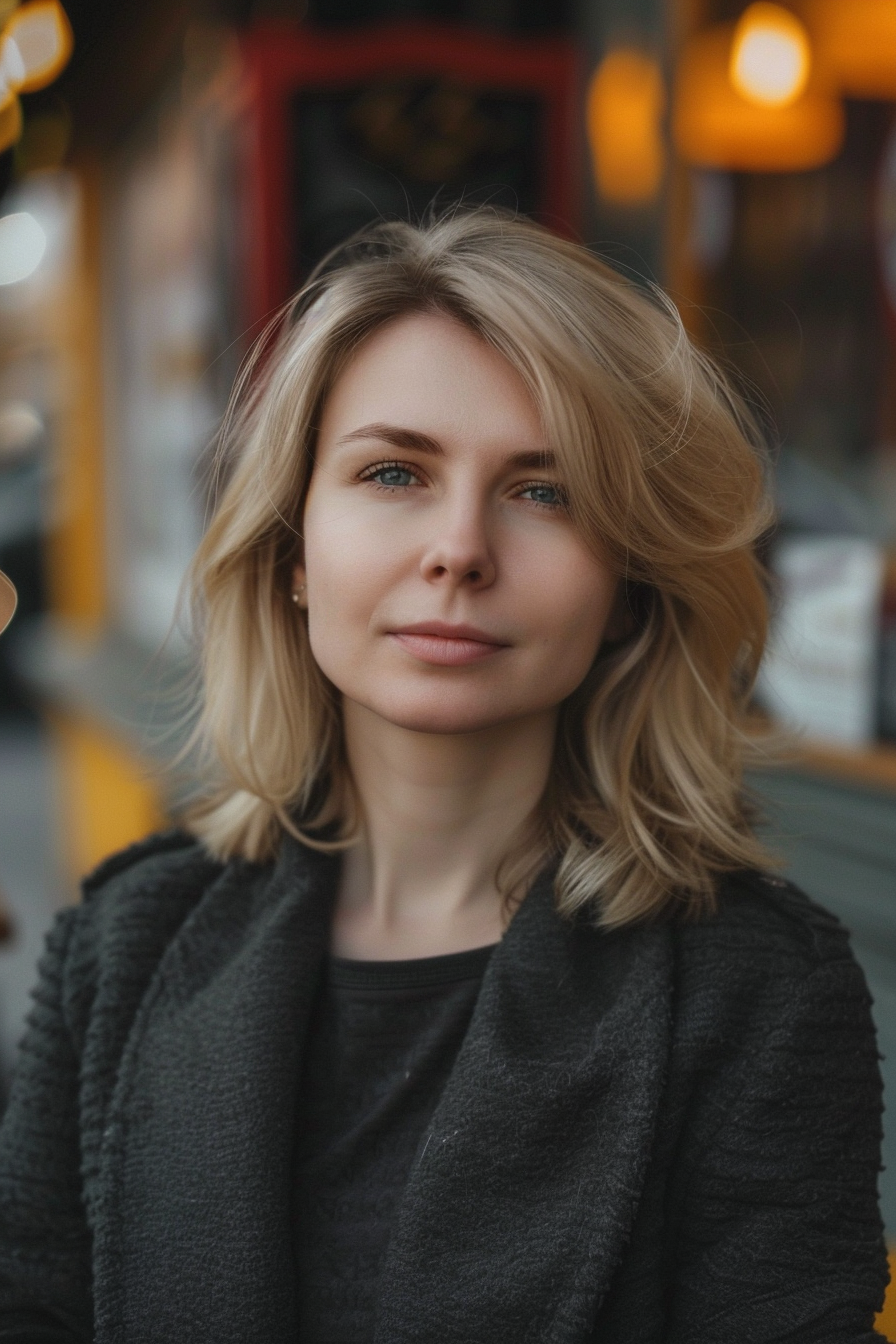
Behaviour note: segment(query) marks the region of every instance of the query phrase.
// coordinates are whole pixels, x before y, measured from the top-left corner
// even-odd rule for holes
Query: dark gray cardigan
[[[867,990],[837,921],[779,880],[746,873],[724,881],[718,916],[690,925],[671,920],[609,933],[559,919],[544,881],[527,896],[490,963],[470,1030],[410,1174],[383,1276],[376,1344],[765,1344],[870,1344],[887,1275],[876,1201],[882,1094]],[[185,835],[168,834],[111,859],[87,882],[85,904],[63,912],[50,937],[24,1051],[0,1137],[0,1339],[95,1340],[100,1344],[296,1344],[295,1274],[291,1256],[290,1162],[300,1051],[326,943],[336,863],[286,840],[276,865],[216,864]]]

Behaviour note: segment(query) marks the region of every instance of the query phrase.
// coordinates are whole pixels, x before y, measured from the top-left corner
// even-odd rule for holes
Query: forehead
[[[521,377],[502,354],[458,321],[443,314],[424,313],[404,316],[375,331],[362,345],[341,372],[324,405],[320,431],[321,448],[367,423],[386,423],[424,431],[436,438],[461,441],[495,437],[540,442],[543,437],[538,409]]]

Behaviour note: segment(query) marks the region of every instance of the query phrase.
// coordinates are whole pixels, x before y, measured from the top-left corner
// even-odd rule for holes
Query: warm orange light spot
[[[831,83],[848,96],[863,99],[896,99],[896,0],[803,0],[801,8],[812,36],[817,63]]]
[[[597,189],[605,200],[626,205],[644,204],[654,199],[660,189],[664,168],[664,150],[661,127],[665,98],[662,76],[656,59],[634,48],[619,48],[608,53],[597,68],[590,83],[587,98],[587,127]]]
[[[30,0],[17,8],[0,0],[0,153],[15,144],[22,132],[22,115],[18,95],[41,89],[53,81],[67,64],[73,48],[72,30],[60,0]]]
[[[825,88],[810,84],[796,101],[778,108],[748,100],[735,89],[729,76],[734,33],[730,25],[716,25],[695,35],[685,46],[677,71],[673,125],[674,140],[683,159],[694,164],[745,171],[797,171],[821,166],[837,155],[843,141],[844,117],[841,101]]]
[[[733,38],[729,74],[735,89],[747,100],[766,107],[785,107],[796,101],[804,91],[808,82],[811,64],[810,44],[806,28],[792,12],[778,5],[761,1],[747,7],[736,25]]]
[[[10,73],[10,82],[17,92],[27,93],[43,88],[54,80],[66,65],[72,52],[73,40],[70,24],[59,0],[31,0],[18,8],[7,23],[3,38],[3,65]]]

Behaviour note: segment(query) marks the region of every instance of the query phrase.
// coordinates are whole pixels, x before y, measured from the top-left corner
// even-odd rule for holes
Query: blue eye
[[[520,498],[527,498],[540,505],[552,508],[565,507],[566,500],[560,488],[546,483],[535,483],[524,488],[520,494]]]
[[[387,488],[402,488],[414,485],[416,479],[411,471],[406,468],[395,465],[387,465],[377,469],[365,478]]]

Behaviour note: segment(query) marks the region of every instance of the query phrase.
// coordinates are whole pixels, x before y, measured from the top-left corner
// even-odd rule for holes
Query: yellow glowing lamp
[[[802,11],[812,36],[819,64],[834,83],[847,96],[870,99],[896,99],[896,0],[804,0]]]
[[[677,72],[672,129],[677,150],[685,160],[696,165],[754,172],[797,171],[821,166],[834,158],[842,146],[844,131],[844,116],[841,101],[824,86],[809,79],[790,101],[773,103],[756,98],[755,87],[749,99],[733,83],[738,25],[715,25],[695,35],[685,46]],[[747,61],[739,67],[739,78],[750,79],[755,68]],[[776,85],[779,98],[785,82],[779,76]]]
[[[599,194],[607,201],[624,205],[646,204],[655,198],[660,188],[664,170],[664,152],[662,122],[666,99],[662,76],[657,61],[636,48],[617,48],[607,54],[596,69],[588,87],[586,117],[588,137],[592,155],[595,181]]]
[[[69,60],[73,47],[72,31],[64,10],[58,0],[31,0],[15,9],[0,32],[0,152],[15,143],[21,134],[22,120],[18,95],[45,87],[57,77]]]
[[[73,47],[73,36],[66,14],[58,0],[31,0],[17,9],[7,23],[3,37],[4,69],[7,63],[7,49],[15,52],[21,75],[16,87],[16,92],[27,93],[43,88],[57,78],[69,60]]]
[[[732,85],[743,98],[764,107],[785,107],[795,102],[805,90],[809,78],[811,59],[809,37],[805,27],[795,14],[779,5],[760,1],[748,6],[735,26],[730,54],[729,75]]]

